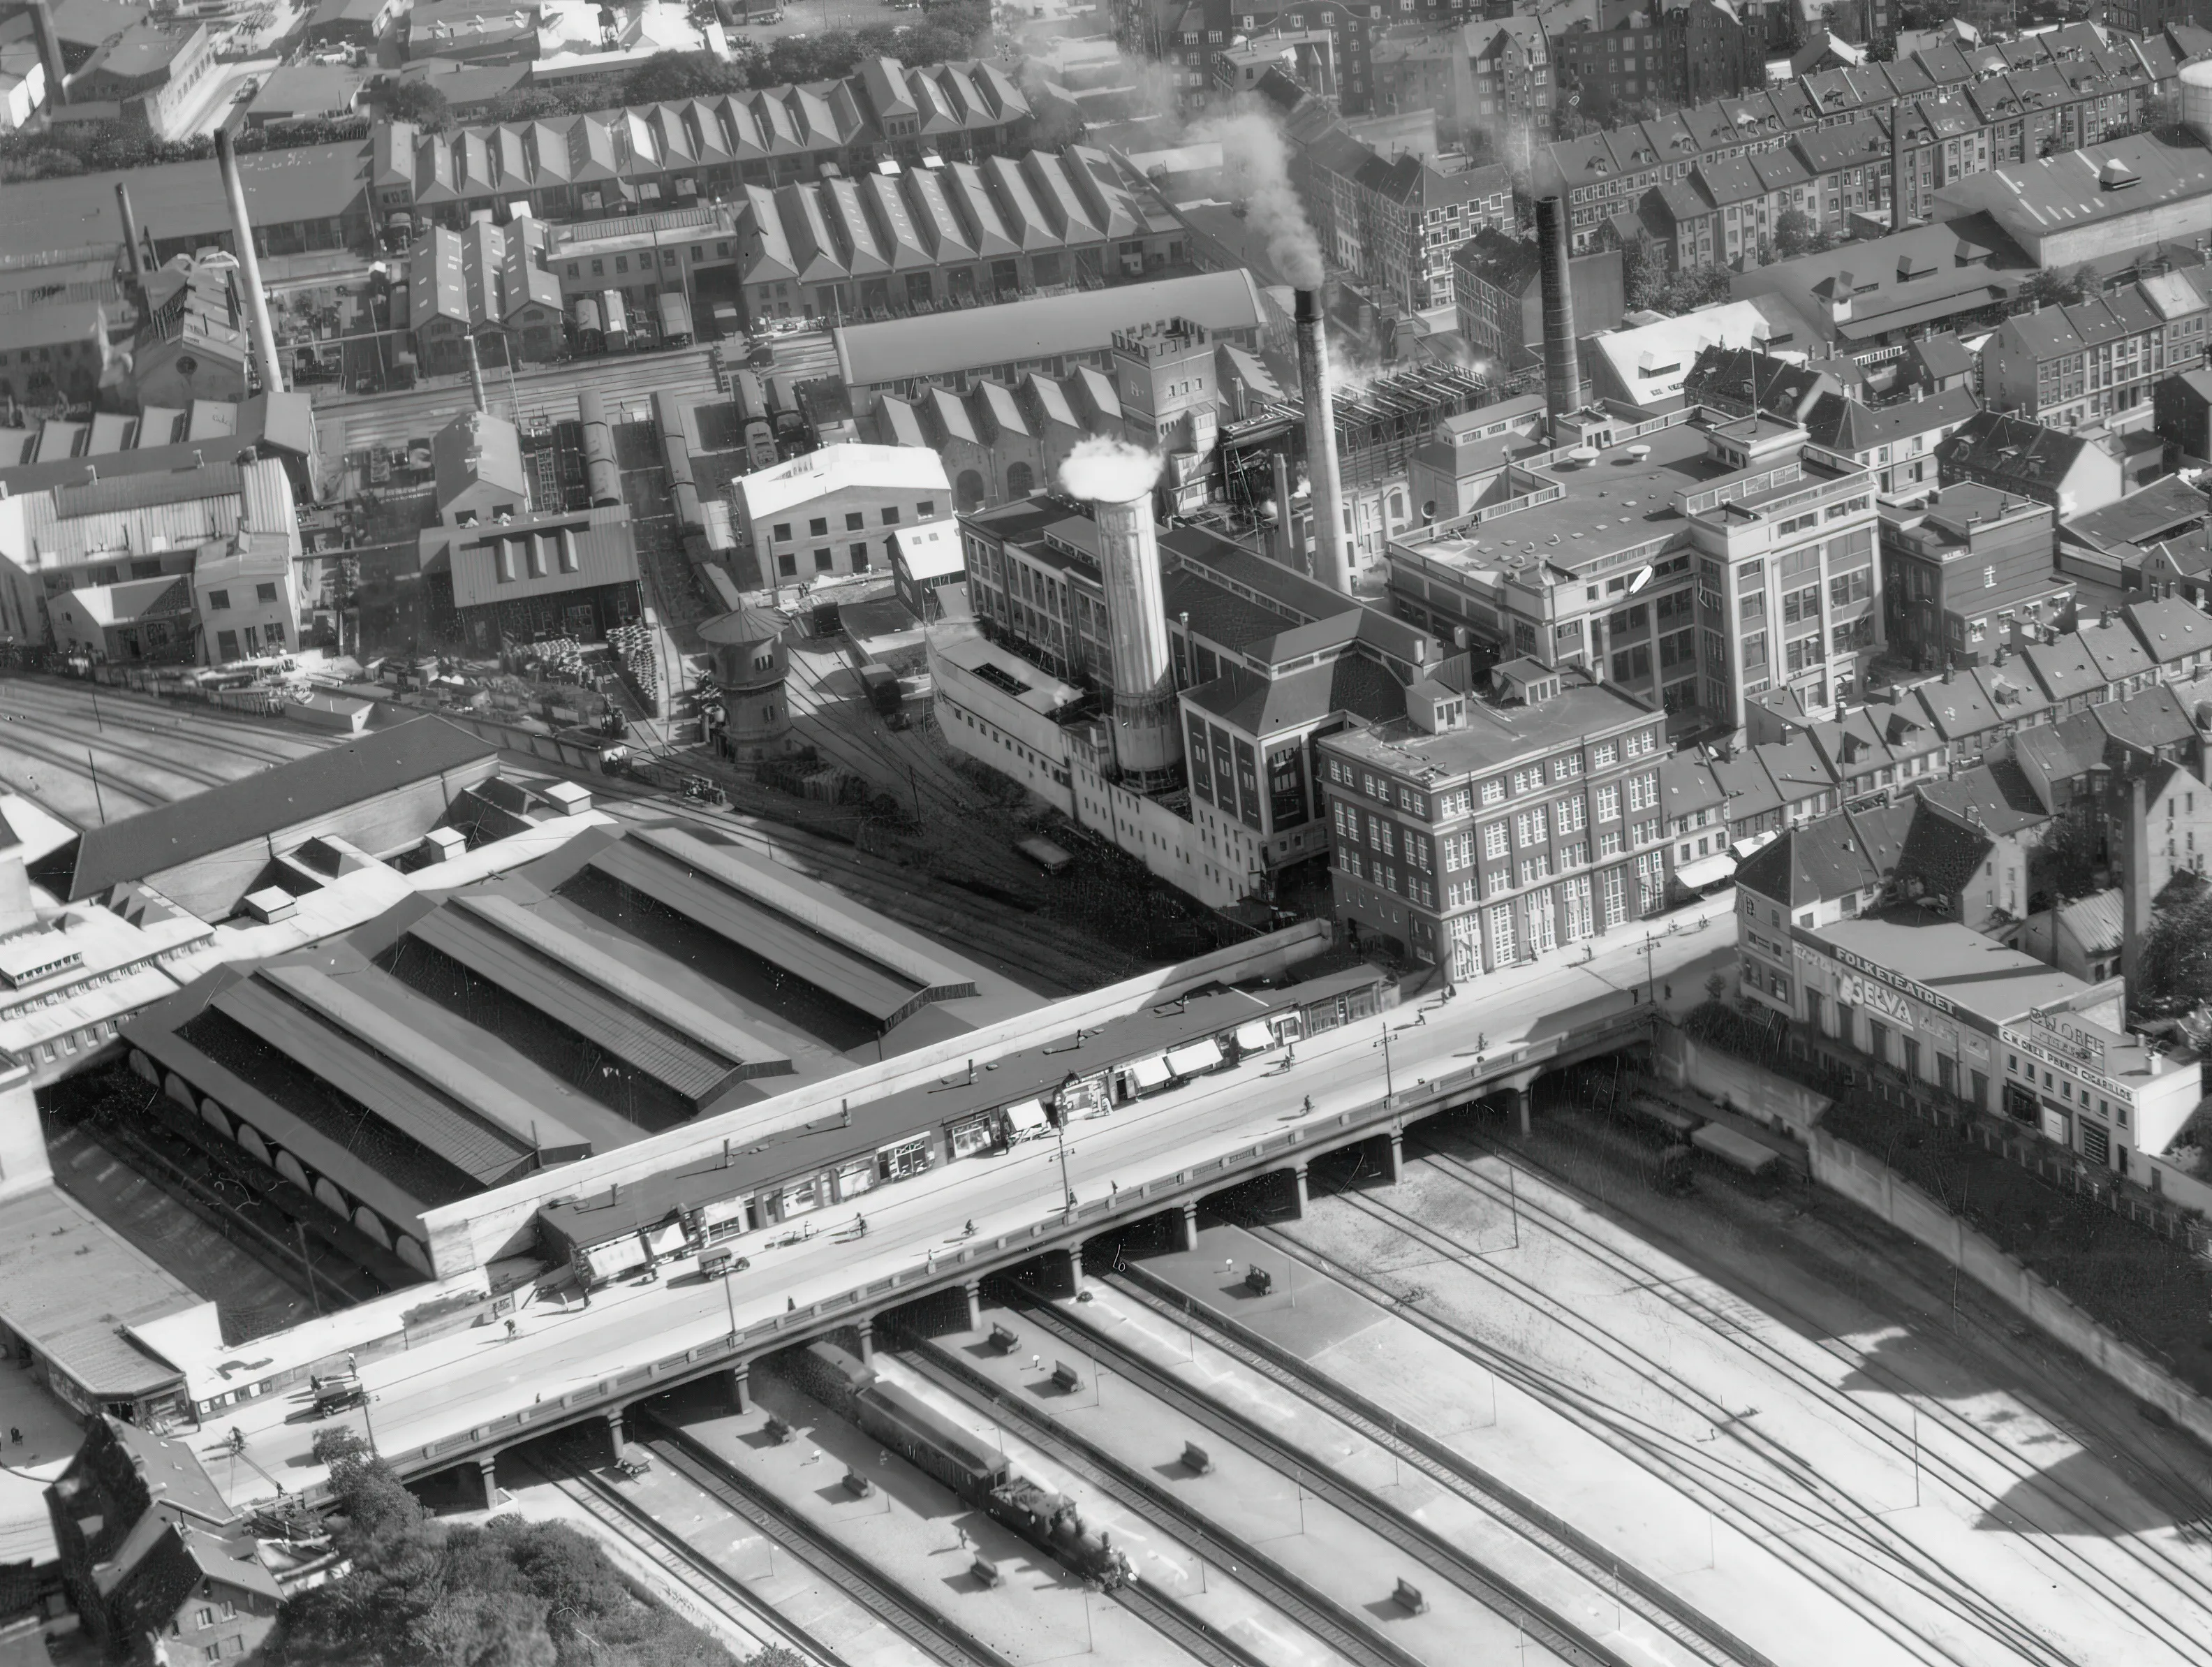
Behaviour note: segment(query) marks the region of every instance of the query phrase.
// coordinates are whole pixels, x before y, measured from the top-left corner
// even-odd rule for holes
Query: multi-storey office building
[[[1824,715],[1857,687],[1863,666],[1884,642],[1876,593],[1875,478],[1853,459],[1812,444],[1804,429],[1765,415],[1708,424],[1686,412],[1638,427],[1593,423],[1578,445],[1528,457],[1505,467],[1486,504],[1462,520],[1389,545],[1390,593],[1401,615],[1417,624],[1553,665],[1588,666],[1675,716],[1678,727],[1744,728],[1747,700],[1776,688],[1790,688],[1808,715]]]
[[[1333,879],[1338,918],[1447,970],[1455,982],[1510,968],[1557,948],[1621,929],[1661,906],[1666,879],[1658,776],[1665,723],[1650,706],[1585,673],[1522,659],[1503,663],[1490,672],[1489,698],[1451,681],[1422,681],[1408,691],[1406,719],[1322,737],[1318,745],[1334,852]]]

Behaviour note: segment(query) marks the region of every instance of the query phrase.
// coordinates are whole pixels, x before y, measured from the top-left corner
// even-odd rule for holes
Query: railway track
[[[1048,1303],[1031,1302],[1022,1308],[1030,1323],[1093,1357],[1109,1356],[1118,1374],[1216,1436],[1234,1444],[1279,1473],[1295,1476],[1299,1485],[1494,1611],[1519,1619],[1531,1637],[1566,1661],[1590,1664],[1592,1667],[1627,1667],[1620,1655],[1438,1534],[1373,1500],[1363,1489],[1342,1481],[1260,1424],[1194,1392],[1179,1380]],[[1698,1658],[1724,1667],[1773,1667],[1765,1658],[1738,1646],[1728,1652],[1717,1652],[1706,1639],[1692,1633],[1679,1640],[1695,1646]],[[1582,1572],[1601,1589],[1607,1583],[1605,1570],[1593,1558]]]
[[[1097,982],[1099,968],[1074,964],[1050,935],[1048,926],[1006,903],[965,893],[958,907],[939,903],[915,889],[910,873],[839,841],[780,822],[770,831],[737,814],[703,812],[688,805],[673,804],[648,790],[629,788],[611,776],[594,787],[615,797],[697,820],[760,854],[799,855],[799,872],[851,891],[873,908],[917,930],[940,935],[1030,981],[1046,994],[1071,993]]]
[[[634,1439],[660,1462],[742,1519],[944,1667],[1018,1667],[951,1621],[922,1606],[893,1586],[879,1580],[861,1560],[811,1530],[681,1428],[661,1421],[648,1407],[634,1407],[629,1412]]]
[[[1887,1421],[1758,1333],[1746,1329],[1695,1290],[1656,1284],[1662,1270],[1616,1246],[1591,1240],[1565,1216],[1540,1200],[1516,1196],[1518,1211],[1607,1271],[1663,1290],[1668,1300],[1701,1328],[1720,1337],[1815,1398],[1835,1420],[1848,1423],[1966,1498],[1990,1494],[1988,1483],[1943,1453]],[[1951,1433],[2014,1484],[2033,1481],[2040,1490],[2063,1500],[2081,1519],[2100,1524],[2106,1540],[2172,1596],[2212,1615],[2212,1570],[2191,1567],[2142,1542],[2106,1506],[2051,1470],[2021,1463],[2017,1453],[1931,1396],[1917,1415]],[[2022,1533],[2051,1562],[2097,1590],[2106,1587],[2106,1576],[2056,1534],[2023,1528]],[[1488,1201],[1500,1201],[1506,1191],[1476,1167],[1455,1155],[1431,1148],[1417,1159]],[[1909,1387],[1878,1362],[1854,1357],[1850,1366],[1903,1398]],[[2157,1616],[2195,1652],[2193,1659],[2212,1662],[2212,1637]],[[1820,1336],[1820,1329],[1810,1318],[1777,1300],[1773,1305],[1800,1323],[1807,1335]]]
[[[308,735],[286,733],[285,739],[300,743],[287,750],[263,728],[242,722],[217,706],[164,699],[124,688],[105,687],[100,691],[101,712],[96,720],[87,704],[72,698],[72,691],[89,686],[55,678],[21,676],[0,681],[0,712],[12,705],[22,707],[27,715],[79,739],[97,745],[109,725],[120,722],[129,729],[151,736],[176,728],[179,719],[185,719],[193,744],[265,764],[282,764],[319,749]]]
[[[1917,1551],[1881,1521],[1877,1507],[1826,1481],[1796,1455],[1673,1372],[1667,1364],[1613,1338],[1565,1305],[1487,1262],[1485,1252],[1371,1197],[1348,1191],[1333,1195],[1358,1213],[1394,1229],[1436,1258],[1467,1270],[1600,1353],[1608,1354],[1717,1431],[1724,1431],[1752,1465],[1737,1464],[1719,1455],[1720,1442],[1690,1441],[1637,1414],[1622,1410],[1595,1392],[1514,1357],[1485,1340],[1429,1313],[1414,1300],[1265,1225],[1243,1224],[1263,1242],[1376,1301],[1658,1475],[1741,1531],[1890,1639],[1907,1659],[1967,1667],[1975,1658],[1956,1655],[1939,1640],[1923,1637],[1854,1577],[1819,1561],[1800,1546],[1798,1537],[1835,1543],[2023,1663],[2042,1667],[2072,1667],[2069,1658],[2043,1637]]]
[[[561,1477],[521,1462],[653,1565],[675,1565],[672,1571],[702,1604],[717,1611],[724,1623],[757,1645],[780,1644],[814,1667],[849,1667],[838,1652],[757,1597],[738,1579],[599,1474],[586,1455],[563,1443],[562,1456],[575,1467],[572,1475]],[[518,1462],[510,1458],[502,1460],[503,1467]]]
[[[1018,1397],[1008,1397],[992,1382],[948,1351],[916,1339],[916,1348],[902,1357],[921,1376],[970,1402],[979,1398],[1023,1430],[1024,1438],[1054,1461],[1131,1511],[1164,1525],[1224,1567],[1230,1567],[1265,1601],[1358,1667],[1425,1667],[1422,1659],[1370,1630],[1361,1621],[1263,1551],[1222,1531],[1169,1490]]]
[[[1647,1625],[1717,1667],[1778,1667],[1768,1657],[1709,1618],[1642,1571],[1624,1566],[1577,1529],[1492,1475],[1447,1445],[1402,1423],[1365,1397],[1291,1354],[1226,1321],[1172,1299],[1166,1287],[1137,1267],[1094,1275],[1121,1294],[1201,1335],[1212,1347],[1352,1427],[1407,1467],[1423,1473],[1595,1585],[1612,1585],[1620,1602],[1635,1609]]]

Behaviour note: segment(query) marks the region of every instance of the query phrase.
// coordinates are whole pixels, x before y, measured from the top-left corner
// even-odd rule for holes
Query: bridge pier
[[[1302,1161],[1293,1165],[1291,1171],[1294,1192],[1294,1214],[1301,1220],[1308,1214],[1310,1203],[1309,1175],[1309,1164]]]
[[[1519,1137],[1526,1137],[1531,1133],[1531,1110],[1529,1095],[1526,1089],[1510,1086],[1501,1091],[1499,1098],[1507,1116],[1513,1124],[1513,1133]]]
[[[729,1368],[724,1377],[730,1412],[741,1415],[749,1410],[749,1363],[741,1363]]]
[[[1389,1132],[1388,1139],[1388,1166],[1389,1183],[1394,1188],[1401,1183],[1404,1163],[1404,1132],[1401,1127],[1394,1127]]]
[[[618,1407],[607,1410],[605,1415],[608,1435],[609,1451],[611,1460],[619,1461],[626,1439],[625,1409]]]
[[[1050,1253],[1049,1262],[1057,1264],[1059,1278],[1055,1282],[1063,1285],[1060,1293],[1072,1298],[1080,1291],[1084,1275],[1083,1251],[1081,1243],[1078,1243]]]
[[[874,1357],[874,1332],[872,1316],[862,1316],[856,1322],[859,1355],[863,1362],[872,1362]]]
[[[967,1329],[972,1332],[981,1330],[983,1325],[981,1297],[981,1282],[979,1279],[963,1281],[962,1287],[966,1306]]]
[[[496,1455],[483,1455],[477,1459],[485,1508],[495,1511],[500,1504],[500,1493],[496,1477]]]
[[[1180,1248],[1186,1253],[1195,1252],[1199,1247],[1198,1205],[1196,1200],[1184,1202],[1180,1207]]]

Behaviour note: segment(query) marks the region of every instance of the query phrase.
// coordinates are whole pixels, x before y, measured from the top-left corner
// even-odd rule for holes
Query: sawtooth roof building
[[[1031,106],[1010,78],[988,60],[907,69],[886,58],[871,58],[841,81],[781,87],[723,97],[639,106],[437,134],[403,121],[380,125],[373,137],[370,167],[379,218],[388,224],[395,215],[459,227],[475,212],[526,200],[540,216],[560,219],[731,196],[746,186],[775,186],[814,179],[829,162],[858,176],[887,157],[918,165],[929,156],[966,159],[1005,154],[1018,149],[1032,125]]]

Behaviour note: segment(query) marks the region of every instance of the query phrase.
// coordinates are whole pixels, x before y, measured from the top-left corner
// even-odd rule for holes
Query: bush
[[[331,1485],[342,1521],[334,1540],[352,1567],[344,1577],[289,1598],[262,1655],[268,1667],[736,1667],[732,1656],[714,1640],[635,1591],[594,1543],[565,1525],[498,1517],[481,1528],[442,1524],[416,1501],[390,1469],[355,1439],[318,1437],[316,1457],[331,1460]],[[774,1651],[753,1662],[777,1661]]]

